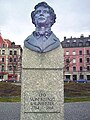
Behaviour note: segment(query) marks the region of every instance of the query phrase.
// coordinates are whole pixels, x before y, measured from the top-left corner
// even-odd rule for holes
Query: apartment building
[[[22,49],[20,45],[15,45],[15,43],[10,41],[11,40],[5,39],[3,39],[1,35],[1,32],[0,34],[0,79],[11,80],[9,79],[15,78],[18,82],[21,78],[22,63]]]
[[[61,42],[63,49],[64,47],[64,79],[67,79],[68,78],[72,80],[83,79],[85,79],[90,80],[90,35],[87,37],[83,37],[85,36],[81,35],[80,38],[68,38],[64,37],[64,41],[62,41],[62,44]]]

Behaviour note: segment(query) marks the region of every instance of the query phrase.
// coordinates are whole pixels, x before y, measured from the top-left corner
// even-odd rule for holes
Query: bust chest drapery
[[[42,53],[45,52],[51,51],[52,50],[60,46],[60,42],[58,38],[53,34],[55,33],[52,33],[46,40],[45,37],[41,36],[38,40],[33,34],[33,32],[31,35],[26,38],[24,42],[24,46],[31,50]]]

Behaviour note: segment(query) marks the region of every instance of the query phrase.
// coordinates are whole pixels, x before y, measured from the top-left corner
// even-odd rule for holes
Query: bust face
[[[35,12],[35,17],[34,15],[35,19],[36,26],[41,26],[50,25],[51,23],[51,18],[50,14],[49,9],[42,6],[41,6],[37,8]]]
[[[56,15],[54,12],[53,8],[52,8],[45,2],[40,2],[42,3],[38,3],[34,8],[34,12],[33,10],[31,14],[32,22],[35,26],[36,28],[34,32],[33,31],[32,35],[28,36],[24,42],[24,46],[33,51],[40,52],[40,53],[44,53],[52,50],[60,46],[60,42],[58,38],[53,34],[51,30],[51,26],[55,23]]]

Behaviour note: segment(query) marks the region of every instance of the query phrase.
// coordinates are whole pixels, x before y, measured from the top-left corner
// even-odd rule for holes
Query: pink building
[[[15,43],[10,41],[11,40],[5,39],[3,39],[1,35],[1,32],[0,35],[0,79],[9,80],[13,78],[14,78],[18,81],[22,80],[21,79],[22,62],[22,49],[20,45],[15,45]]]
[[[71,38],[73,37],[69,38],[67,40],[65,36],[64,41],[62,41],[62,46],[64,49],[64,77],[65,77],[64,79],[68,78],[72,80],[83,79],[85,79],[90,80],[90,36],[86,37],[84,37],[83,35],[79,38]]]

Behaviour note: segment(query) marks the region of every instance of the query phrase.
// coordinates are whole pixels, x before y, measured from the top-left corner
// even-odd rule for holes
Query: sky
[[[90,35],[90,0],[52,0],[43,0],[46,2],[54,9],[56,16],[56,22],[51,28],[54,33],[60,40],[61,41],[63,41],[64,37],[69,38],[72,36],[73,37],[80,37],[82,33],[85,37],[89,37],[87,36]],[[17,45],[21,45],[23,47],[24,40],[35,30],[35,28],[34,24],[32,24],[31,16],[31,12],[34,10],[34,6],[38,3],[43,1],[40,0],[0,0],[0,30],[1,34],[4,39],[8,39],[15,42]]]

